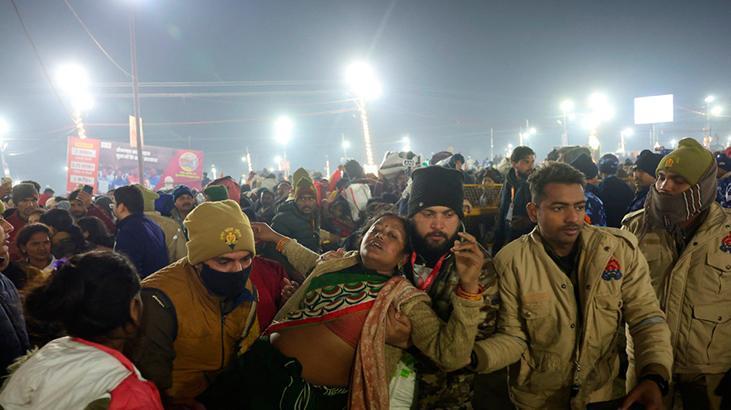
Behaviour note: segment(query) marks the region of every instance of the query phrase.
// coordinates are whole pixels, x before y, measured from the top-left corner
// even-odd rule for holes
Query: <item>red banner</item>
[[[95,191],[97,190],[97,179],[99,164],[100,141],[95,139],[83,139],[76,137],[69,137],[68,141],[67,162],[67,193],[76,189],[81,185],[89,185],[93,186]]]
[[[78,188],[79,182],[72,182],[77,180],[86,181],[79,183],[93,185],[96,193],[104,193],[121,186],[139,183],[137,150],[128,144],[90,139],[69,138],[69,167],[67,188],[69,191]],[[204,156],[202,151],[151,146],[144,146],[142,150],[144,162],[144,185],[154,190],[170,189],[178,185],[186,185],[195,189],[201,189]],[[79,165],[80,161],[76,161],[77,168],[88,169],[88,173],[77,175],[79,171],[74,170],[72,175],[72,151],[77,151],[95,160],[93,169],[86,163]],[[77,148],[75,144],[83,144]]]

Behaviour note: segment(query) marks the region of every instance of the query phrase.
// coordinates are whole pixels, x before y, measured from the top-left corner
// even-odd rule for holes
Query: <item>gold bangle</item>
[[[472,293],[465,290],[460,283],[455,290],[457,296],[468,300],[479,301],[483,300],[484,287],[480,285],[479,289],[477,293]]]

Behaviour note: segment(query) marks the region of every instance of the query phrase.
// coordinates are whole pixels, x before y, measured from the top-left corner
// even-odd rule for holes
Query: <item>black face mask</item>
[[[202,281],[205,287],[211,292],[218,296],[225,298],[235,298],[242,294],[246,290],[245,286],[252,268],[253,264],[241,271],[233,272],[222,272],[214,269],[203,263],[200,275]]]

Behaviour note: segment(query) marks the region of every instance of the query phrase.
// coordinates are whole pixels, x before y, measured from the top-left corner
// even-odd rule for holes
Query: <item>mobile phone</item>
[[[90,195],[94,194],[93,193],[93,187],[89,185],[84,185],[82,188],[82,190]]]

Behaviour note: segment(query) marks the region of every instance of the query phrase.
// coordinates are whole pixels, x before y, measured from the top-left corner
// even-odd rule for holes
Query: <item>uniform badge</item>
[[[220,238],[232,251],[242,236],[240,230],[230,227],[223,230],[220,235]]]
[[[602,274],[602,279],[608,281],[613,280],[617,280],[621,279],[622,275],[621,268],[618,261],[614,258],[610,258],[610,259]]]
[[[723,238],[721,242],[720,249],[725,252],[731,253],[731,231],[727,236]]]

